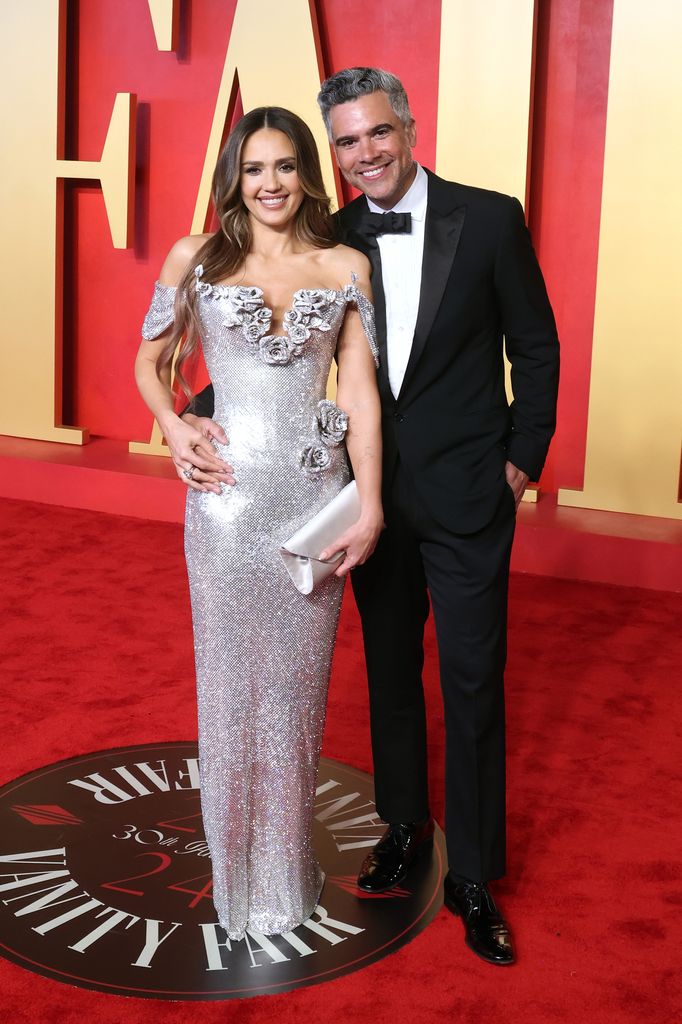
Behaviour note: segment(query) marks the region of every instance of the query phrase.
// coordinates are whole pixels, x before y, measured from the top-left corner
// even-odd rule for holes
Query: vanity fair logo
[[[403,887],[374,898],[361,893],[354,884],[359,863],[385,829],[375,811],[371,776],[324,758],[320,766],[315,811],[315,846],[327,879],[319,905],[310,920],[283,936],[249,933],[240,941],[230,941],[217,923],[211,897],[211,863],[202,828],[196,743],[170,743],[121,748],[72,759],[37,770],[0,788],[0,953],[23,967],[64,982],[109,993],[178,1000],[226,999],[278,992],[327,980],[360,968],[392,952],[423,929],[440,907],[444,858],[442,833],[437,833],[433,856],[422,858]]]

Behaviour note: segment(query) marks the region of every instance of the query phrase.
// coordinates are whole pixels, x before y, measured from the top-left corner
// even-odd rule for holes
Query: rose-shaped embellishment
[[[301,465],[304,470],[314,473],[319,473],[329,468],[332,460],[332,456],[330,450],[324,445],[311,444],[305,447],[301,454]]]
[[[330,330],[331,325],[325,320],[315,314],[312,314],[306,318],[306,324],[311,329],[316,329],[322,332]]]
[[[294,298],[294,309],[299,310],[306,315],[315,314],[319,314],[327,307],[334,297],[335,293],[328,289],[308,289],[297,292]]]
[[[258,343],[262,337],[269,332],[272,312],[264,307],[262,307],[252,312],[245,311],[241,313],[240,322],[242,326],[244,335],[247,340],[252,343]]]
[[[294,311],[302,314],[308,327],[326,331],[330,329],[330,325],[323,319],[322,314],[336,301],[337,293],[331,289],[310,289],[298,291],[294,298]]]
[[[263,305],[262,290],[256,287],[234,286],[232,289],[232,300],[237,307],[245,311],[251,312]]]
[[[268,327],[272,318],[272,311],[264,306],[263,305],[252,313],[254,320]]]
[[[242,327],[244,335],[247,341],[251,343],[256,344],[260,342],[267,330],[269,325],[268,323],[262,324],[248,314],[248,319],[242,320]]]
[[[284,314],[283,320],[283,324],[287,327],[300,324],[305,324],[306,318],[301,311],[295,309],[291,309]]]
[[[306,343],[310,336],[310,330],[303,324],[286,324],[285,327],[292,345],[299,349]]]
[[[331,401],[325,399],[318,403],[318,429],[320,438],[323,443],[330,447],[338,446],[343,441],[348,428],[348,415]]]
[[[195,280],[195,289],[197,294],[204,295],[208,295],[212,293],[213,287],[211,284],[202,281],[204,270],[203,265],[199,264],[194,268]]]
[[[283,365],[289,363],[292,357],[293,347],[288,337],[267,336],[261,339],[259,347],[261,358],[267,363],[273,365]]]
[[[291,313],[297,315],[299,321],[310,316],[313,311],[313,306],[305,297],[304,293],[297,293],[294,297]]]
[[[233,290],[232,299],[234,305],[237,310],[244,312],[254,312],[263,306],[263,301],[262,290],[256,287],[235,286]]]
[[[237,314],[233,309],[228,309],[222,322],[222,326],[227,327],[237,327],[241,325],[240,317]]]

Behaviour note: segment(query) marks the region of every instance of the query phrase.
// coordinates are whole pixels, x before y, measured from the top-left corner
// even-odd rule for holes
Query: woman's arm
[[[158,368],[158,361],[173,327],[169,328],[155,340],[142,340],[135,362],[135,379],[142,398],[156,419],[167,442],[179,478],[195,490],[220,492],[222,483],[233,484],[232,467],[218,457],[209,439],[198,429],[175,414],[173,394],[171,388],[171,364]],[[198,237],[187,237],[175,244],[164,264],[158,279],[162,284],[176,286],[186,270],[188,264],[205,239]],[[218,440],[228,443],[224,433]],[[191,479],[184,474],[193,470]]]
[[[336,576],[343,576],[354,566],[364,563],[373,552],[383,526],[383,515],[381,497],[381,435],[380,402],[376,381],[376,372],[373,356],[357,310],[349,307],[345,317],[337,349],[338,376],[337,405],[348,414],[349,422],[346,443],[357,485],[361,506],[361,516],[357,522],[322,553],[322,560],[331,559],[343,550],[347,553],[345,559],[336,571]],[[364,281],[362,291],[369,291],[368,282]]]

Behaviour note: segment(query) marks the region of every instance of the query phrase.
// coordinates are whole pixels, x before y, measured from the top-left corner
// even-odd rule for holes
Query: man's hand
[[[529,480],[529,476],[523,471],[514,466],[511,462],[507,461],[505,465],[505,469],[506,481],[513,491],[517,511]]]
[[[228,438],[220,425],[207,417],[197,417],[187,412],[181,419],[174,419],[173,424],[165,432],[166,440],[179,478],[194,490],[221,493],[221,484],[233,485],[235,481],[232,466],[220,459],[212,443],[212,438],[224,445],[228,444]]]

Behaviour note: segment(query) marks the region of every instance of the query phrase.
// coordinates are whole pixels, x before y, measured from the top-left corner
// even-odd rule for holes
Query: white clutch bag
[[[291,536],[279,549],[293,583],[302,594],[307,595],[322,581],[334,572],[344,559],[343,553],[331,561],[323,561],[318,557],[324,549],[359,519],[361,512],[360,501],[355,480],[347,485],[322,509],[314,517]]]

